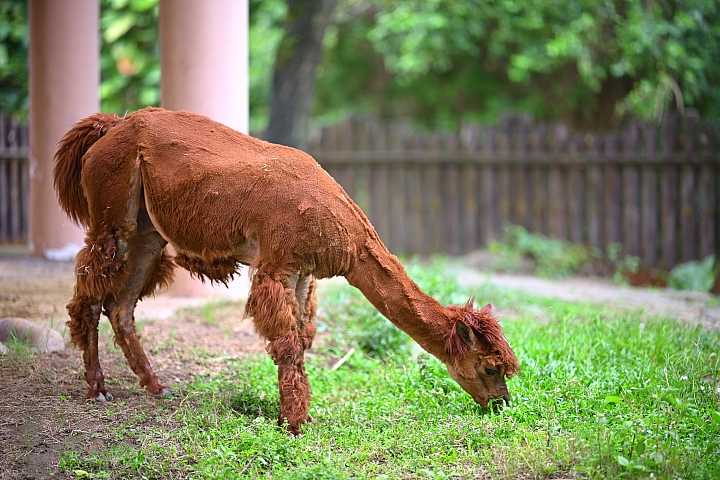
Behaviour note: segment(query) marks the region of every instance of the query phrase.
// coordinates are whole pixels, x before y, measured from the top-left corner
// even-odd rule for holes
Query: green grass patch
[[[179,392],[181,404],[172,414],[172,427],[144,428],[139,445],[121,442],[106,451],[84,456],[70,451],[63,455],[61,469],[68,473],[78,469],[93,476],[164,478],[170,476],[201,478],[266,477],[279,478],[495,478],[577,476],[591,478],[720,478],[720,400],[714,379],[718,378],[720,341],[718,332],[685,327],[670,319],[648,319],[635,312],[620,312],[594,306],[543,299],[486,285],[464,292],[441,266],[410,263],[409,272],[424,289],[444,303],[463,303],[471,293],[480,305],[489,302],[520,314],[502,325],[521,362],[522,374],[508,382],[513,404],[499,412],[484,412],[451,380],[441,362],[413,347],[408,338],[379,316],[352,287],[341,286],[328,293],[321,305],[319,323],[330,335],[328,347],[308,357],[307,364],[313,390],[311,413],[316,422],[306,425],[303,437],[290,437],[276,426],[278,399],[275,367],[266,355],[228,363],[224,372],[199,378]],[[143,424],[119,425],[115,434],[133,437]],[[336,371],[329,367],[353,346],[357,351]]]

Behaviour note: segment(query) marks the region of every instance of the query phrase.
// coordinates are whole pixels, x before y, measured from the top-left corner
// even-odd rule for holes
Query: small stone
[[[58,351],[65,349],[65,343],[60,333],[55,330],[45,326],[41,326],[22,318],[12,317],[0,319],[0,342],[7,342],[13,339],[27,344],[32,348],[43,353]]]

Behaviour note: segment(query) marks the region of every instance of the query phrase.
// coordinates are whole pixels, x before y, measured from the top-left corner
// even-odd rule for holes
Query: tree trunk
[[[305,150],[307,146],[308,129],[315,83],[315,71],[321,57],[324,32],[329,23],[336,0],[288,0],[288,13],[283,36],[277,52],[270,102],[269,122],[264,138],[271,142],[286,145]]]

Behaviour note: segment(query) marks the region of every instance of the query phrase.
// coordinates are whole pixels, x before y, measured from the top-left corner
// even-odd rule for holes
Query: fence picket
[[[641,206],[640,201],[640,178],[638,166],[633,165],[624,165],[622,168],[622,191],[623,195],[622,202],[622,235],[623,253],[635,256],[640,255],[640,210]],[[631,123],[626,129],[623,137],[622,152],[626,155],[637,155],[638,151],[639,133],[639,128],[637,124]]]
[[[661,216],[660,220],[662,236],[661,247],[661,266],[666,269],[671,269],[677,261],[678,239],[677,229],[678,205],[678,178],[675,164],[662,169],[662,179]],[[661,124],[662,132],[661,142],[662,154],[674,153],[677,142],[678,118],[676,114],[669,114],[664,117]]]
[[[10,196],[9,227],[10,237],[15,239],[20,238],[21,232],[21,223],[20,180],[20,161],[17,159],[12,159],[9,163],[9,172],[10,186],[9,190]]]
[[[602,236],[602,203],[603,181],[601,168],[596,164],[592,164],[588,166],[587,174],[586,197],[587,236],[587,241],[592,246],[600,248],[604,247]],[[602,146],[603,142],[602,138],[596,135],[588,135],[585,141],[592,156],[599,156],[602,151]]]
[[[711,163],[705,164],[700,168],[698,177],[699,183],[698,189],[699,193],[699,258],[704,258],[712,254],[718,255],[718,231],[720,227],[719,214],[717,206],[718,198],[718,161]],[[712,153],[714,149],[715,130],[713,125],[703,125],[701,129],[700,148],[701,153]]]
[[[481,246],[479,222],[479,169],[470,164],[464,164],[461,168],[461,185],[463,212],[461,222],[461,235],[463,239],[462,251],[467,252],[475,250]],[[460,135],[460,151],[469,154],[473,154],[477,152],[479,148],[479,129],[477,125],[463,125]]]
[[[461,227],[463,206],[462,204],[463,194],[461,190],[460,173],[460,168],[457,162],[457,155],[459,151],[458,138],[452,134],[444,137],[444,150],[447,154],[445,167],[441,177],[442,199],[440,209],[443,214],[446,232],[444,236],[440,233],[440,248],[437,253],[446,251],[453,255],[458,255],[462,253]]]
[[[8,242],[12,240],[10,233],[10,201],[11,203],[10,187],[11,183],[9,178],[9,163],[5,161],[0,161],[0,242]],[[2,120],[0,117],[0,125],[2,125]]]
[[[622,240],[622,222],[617,220],[621,218],[621,191],[620,184],[621,178],[618,164],[614,163],[607,163],[603,170],[603,209],[602,217],[604,218],[603,225],[604,234],[603,249],[607,250],[611,244],[619,244]],[[610,134],[605,136],[604,141],[604,156],[618,156],[620,152],[620,138],[615,134]]]
[[[659,219],[660,209],[659,194],[658,167],[653,164],[647,164],[641,168],[641,243],[643,247],[640,254],[643,266],[647,268],[658,266],[659,255],[659,240],[660,236],[659,227]],[[643,129],[643,153],[646,158],[651,158],[656,154],[657,146],[657,129],[652,126],[648,126]]]
[[[687,160],[680,169],[680,222],[681,234],[680,257],[681,261],[688,261],[698,257],[698,249],[697,230],[698,226],[697,195],[696,174],[694,166]],[[683,117],[683,149],[689,160],[695,157],[696,149],[696,139],[698,124],[698,119],[696,115],[687,115]]]
[[[481,192],[481,212],[485,212],[485,220],[480,222],[480,237],[483,245],[488,245],[494,240],[498,239],[501,232],[501,224],[502,220],[499,216],[498,200],[497,195],[497,175],[496,166],[489,164],[480,166]],[[496,156],[495,139],[496,128],[492,126],[485,127],[485,136],[483,146],[483,152],[486,157],[490,158]]]

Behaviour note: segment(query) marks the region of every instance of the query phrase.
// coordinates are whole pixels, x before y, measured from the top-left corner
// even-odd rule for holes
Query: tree
[[[321,57],[324,34],[337,0],[288,0],[288,10],[283,37],[277,49],[270,102],[269,123],[264,137],[269,141],[305,150],[308,133],[315,82],[315,71]]]
[[[613,128],[629,116],[655,123],[666,110],[696,108],[705,120],[720,120],[720,7],[717,0],[540,0],[528,3],[515,0],[289,0],[250,0],[250,127],[256,132],[266,129],[273,140],[298,146],[305,138],[309,118],[321,123],[336,121],[348,113],[372,112],[388,119],[404,117],[429,128],[457,129],[463,121],[494,121],[507,110],[523,111],[545,120],[563,120],[577,128]],[[121,114],[159,102],[159,69],[157,39],[157,0],[101,0],[101,108]],[[0,0],[0,108],[19,117],[27,116],[27,9],[25,1]]]
[[[317,115],[330,116],[337,107],[375,110],[387,117],[409,116],[430,127],[456,128],[463,120],[493,120],[506,109],[525,110],[543,119],[562,119],[579,128],[614,128],[626,115],[656,122],[662,110],[695,106],[705,118],[720,118],[720,95],[714,86],[720,82],[720,64],[713,60],[720,56],[720,7],[715,0],[671,0],[645,2],[617,0],[540,0],[533,2],[498,0],[455,2],[436,0],[406,0],[401,3],[385,0],[347,0],[340,4],[338,20],[328,36],[328,50],[319,81]]]

